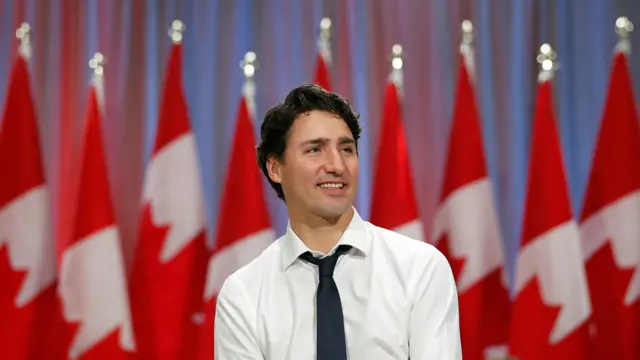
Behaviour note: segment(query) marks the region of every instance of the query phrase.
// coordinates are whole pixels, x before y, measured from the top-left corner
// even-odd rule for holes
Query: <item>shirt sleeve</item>
[[[256,332],[251,320],[256,318],[252,314],[256,312],[251,306],[241,285],[235,281],[231,276],[224,283],[217,297],[216,310],[214,324],[214,356],[215,360],[264,360],[264,357],[259,347],[257,340]]]
[[[456,286],[450,265],[442,253],[432,248],[434,251],[429,254],[429,258],[422,260],[425,265],[422,274],[417,282],[417,296],[412,311],[410,323],[410,336],[409,343],[411,360],[462,360],[459,320],[458,298]]]

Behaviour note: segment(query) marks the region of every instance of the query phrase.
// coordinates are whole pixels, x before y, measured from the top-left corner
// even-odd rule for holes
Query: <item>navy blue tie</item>
[[[316,343],[317,349],[317,360],[347,360],[347,355],[343,315],[340,297],[336,284],[333,278],[333,274],[338,258],[352,247],[348,245],[340,245],[332,255],[321,259],[315,258],[308,251],[299,257],[306,261],[317,265],[319,269],[319,282],[316,295],[317,315]]]

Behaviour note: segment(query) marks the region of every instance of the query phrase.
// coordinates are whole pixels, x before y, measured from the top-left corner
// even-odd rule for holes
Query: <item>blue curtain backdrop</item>
[[[238,63],[249,49],[258,54],[256,132],[264,112],[295,86],[313,80],[316,30],[321,17],[329,16],[334,24],[332,76],[335,90],[349,98],[362,116],[364,131],[361,146],[361,183],[356,205],[365,219],[369,214],[372,168],[378,136],[384,83],[390,67],[389,55],[392,44],[401,43],[405,50],[405,118],[416,189],[425,230],[429,234],[441,184],[458,62],[459,28],[462,19],[472,19],[476,31],[477,83],[489,169],[495,186],[510,270],[512,266],[520,234],[537,67],[535,57],[541,42],[550,42],[557,52],[561,66],[555,80],[556,105],[574,212],[579,213],[608,80],[612,53],[616,40],[613,21],[623,14],[640,26],[640,2],[632,0],[514,0],[182,0],[111,1],[37,0],[0,0],[0,101],[4,102],[10,68],[15,52],[14,30],[24,19],[31,24],[34,55],[32,63],[33,79],[49,181],[57,187],[61,123],[68,122],[78,138],[90,73],[86,62],[96,50],[107,56],[105,136],[116,212],[128,261],[134,248],[141,183],[155,133],[164,69],[170,44],[167,31],[173,19],[181,19],[186,23],[184,81],[192,124],[197,138],[206,193],[207,214],[212,234],[217,224],[218,206],[243,79]],[[280,233],[286,225],[286,209],[266,185],[272,220]],[[640,56],[632,55],[631,62],[635,85],[640,81]],[[632,39],[633,48],[640,49],[640,30]]]

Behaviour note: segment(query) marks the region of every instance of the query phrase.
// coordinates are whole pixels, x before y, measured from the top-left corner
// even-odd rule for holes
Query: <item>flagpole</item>
[[[250,112],[250,114],[255,120],[255,98],[256,88],[254,80],[255,73],[258,67],[257,57],[256,53],[252,51],[248,51],[244,56],[243,60],[239,64],[241,69],[242,69],[245,80],[243,85],[242,92]]]
[[[474,31],[472,22],[469,20],[465,20],[461,22],[461,29],[462,37],[459,50],[465,65],[470,78],[475,83],[476,70],[475,72],[475,57],[473,47]]]
[[[317,29],[316,44],[316,48],[317,52],[314,78],[314,83],[328,91],[332,91],[331,80],[332,56],[331,46],[332,30],[332,22],[330,18],[324,16],[320,22]]]
[[[320,20],[318,35],[318,49],[329,63],[333,62],[332,61],[330,49],[332,30],[332,22],[330,18],[325,17]]]

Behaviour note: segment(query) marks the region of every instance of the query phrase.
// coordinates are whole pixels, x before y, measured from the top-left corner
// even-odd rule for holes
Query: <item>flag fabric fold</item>
[[[81,151],[76,208],[73,227],[72,237],[62,245],[58,293],[62,303],[64,318],[68,325],[67,334],[70,338],[68,353],[69,359],[125,359],[135,350],[124,265],[119,234],[114,215],[109,185],[103,140],[102,123],[104,103],[102,75],[95,73],[89,90]]]
[[[628,360],[640,358],[640,250],[640,158],[640,125],[628,62],[629,42],[625,39],[620,41],[613,58],[611,77],[596,145],[580,220],[581,238],[594,313],[591,320],[592,330],[592,351],[595,359],[615,359]]]
[[[505,356],[509,335],[509,322],[510,302],[504,266],[503,245],[491,181],[486,168],[480,118],[473,83],[473,57],[470,44],[463,43],[461,47],[461,58],[453,119],[449,142],[448,154],[439,208],[436,213],[432,237],[432,241],[447,258],[452,266],[458,289],[462,347],[464,359],[482,360],[489,356]]]
[[[393,69],[385,89],[380,137],[377,153],[376,165],[373,180],[370,220],[372,224],[396,231],[407,236],[420,241],[424,241],[422,223],[419,218],[418,207],[414,189],[411,167],[407,145],[402,112],[401,98],[402,84],[402,69]]]
[[[206,286],[204,294],[205,310],[205,320],[201,337],[199,360],[213,360],[214,346],[213,342],[214,330],[215,304],[218,292],[226,278],[241,267],[247,264],[256,257],[275,240],[276,235],[271,225],[263,185],[263,178],[256,163],[253,121],[255,114],[255,86],[252,79],[247,79],[243,87],[243,95],[240,99],[232,145],[219,211],[219,219],[213,254],[209,261]]]
[[[540,72],[534,119],[522,235],[516,265],[515,284],[511,323],[510,354],[521,360],[553,359],[587,359],[588,334],[587,321],[591,312],[584,267],[581,254],[578,226],[572,214],[553,102],[551,79],[553,74],[551,70]]]
[[[142,198],[138,241],[131,275],[130,288],[134,325],[139,354],[143,359],[173,360],[193,358],[197,352],[198,336],[200,329],[198,318],[201,309],[207,262],[210,253],[206,246],[206,225],[203,192],[195,137],[191,129],[182,82],[182,43],[173,43],[169,56],[154,147],[146,172]]]

